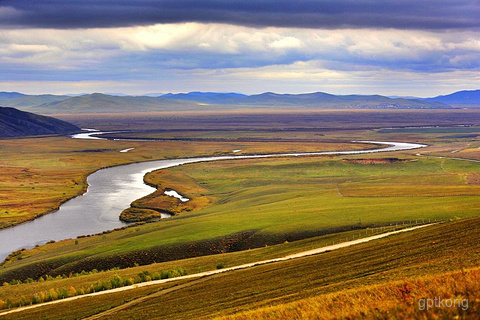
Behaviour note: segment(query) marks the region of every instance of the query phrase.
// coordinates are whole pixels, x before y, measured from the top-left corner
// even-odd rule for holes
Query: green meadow
[[[474,217],[480,210],[480,185],[469,183],[469,176],[474,175],[479,171],[480,163],[443,159],[419,157],[407,153],[395,155],[405,161],[374,164],[353,163],[337,157],[311,157],[277,158],[257,160],[234,160],[192,164],[166,170],[187,176],[202,188],[197,190],[204,193],[185,193],[188,198],[207,197],[213,202],[202,209],[182,212],[172,218],[97,236],[62,242],[22,252],[2,268],[5,279],[20,275],[39,277],[38,269],[54,275],[98,269],[108,269],[116,267],[128,267],[197,256],[248,249],[308,238],[325,234],[384,225]],[[186,186],[164,183],[179,191]],[[378,154],[369,156],[378,160]]]
[[[478,284],[480,255],[478,237],[480,233],[478,217],[445,223],[375,241],[317,255],[235,271],[208,277],[187,280],[180,277],[177,281],[93,297],[89,297],[3,316],[2,319],[78,319],[101,314],[113,308],[125,306],[121,311],[98,317],[102,319],[214,319],[297,319],[336,318],[340,315],[352,319],[380,319],[390,317],[420,319],[439,317],[449,319],[459,315],[461,319],[478,319]],[[89,280],[94,283],[100,279],[109,279],[116,274],[124,277],[155,268],[168,268],[171,262],[156,265],[117,270],[72,278],[9,286],[1,288],[2,296],[27,297],[35,292],[62,286],[73,286],[77,288]],[[240,262],[244,255],[261,259],[271,257],[273,252],[284,254],[291,250],[301,250],[311,246],[321,246],[320,238],[242,252],[176,261],[176,265],[200,265],[222,261]],[[450,308],[422,311],[418,309],[418,299],[438,296],[445,298],[469,299],[469,309],[464,311]]]
[[[86,189],[86,177],[95,171],[105,167],[159,159],[232,154],[232,150],[240,148],[247,153],[269,153],[292,152],[297,150],[298,144],[294,142],[285,142],[279,141],[274,144],[262,144],[258,142],[214,141],[203,141],[199,142],[185,141],[124,141],[90,140],[73,139],[65,137],[43,137],[39,138],[12,139],[0,140],[0,229],[28,221],[57,209],[64,202],[71,198],[82,194]],[[301,150],[307,151],[328,150],[338,150],[356,148],[373,147],[359,144],[323,142],[315,141],[303,144]],[[125,148],[134,148],[135,152],[118,153]]]
[[[1,141],[5,151],[2,155],[3,176],[7,177],[9,168],[15,168],[16,178],[2,180],[2,191],[8,191],[10,200],[1,204],[27,213],[42,201],[49,205],[34,212],[44,214],[66,199],[83,191],[87,174],[105,166],[165,158],[229,154],[236,150],[243,154],[360,149],[368,145],[352,144],[351,140],[402,141],[425,143],[430,147],[410,151],[342,156],[310,156],[228,160],[184,165],[147,174],[144,180],[158,188],[156,192],[132,203],[133,212],[145,210],[164,210],[176,214],[171,218],[138,223],[101,234],[64,240],[13,253],[0,267],[0,307],[7,308],[83,294],[149,280],[190,274],[273,258],[411,225],[435,222],[443,223],[428,228],[312,257],[272,264],[195,280],[178,279],[172,283],[104,295],[96,300],[86,298],[52,307],[45,307],[3,317],[7,319],[30,319],[42,317],[49,319],[76,319],[102,312],[136,299],[145,299],[123,311],[121,319],[142,318],[182,319],[232,316],[236,319],[273,318],[303,318],[291,310],[304,310],[305,318],[315,318],[316,312],[307,305],[326,308],[323,318],[333,318],[337,312],[332,301],[342,301],[345,318],[354,318],[362,314],[367,318],[376,318],[370,306],[352,308],[346,301],[367,301],[373,295],[388,297],[385,304],[370,301],[368,305],[379,309],[379,319],[392,312],[400,317],[423,318],[412,305],[419,296],[439,291],[452,295],[452,282],[464,268],[469,272],[463,281],[467,287],[478,274],[477,226],[480,209],[480,144],[473,136],[480,133],[479,129],[449,127],[440,129],[379,130],[375,129],[267,131],[182,131],[142,133],[135,136],[160,138],[164,141],[75,141],[65,138],[50,138]],[[411,301],[397,300],[406,280],[415,289],[427,283],[428,291],[416,291]],[[173,189],[192,200],[184,205],[163,195],[163,189]],[[21,192],[38,193],[38,198],[24,204]],[[456,288],[458,295],[471,297],[472,292]],[[20,178],[29,183],[29,191],[17,184]],[[135,147],[134,151],[122,155],[118,150]],[[59,194],[55,201],[48,200],[53,190]],[[415,312],[404,313],[411,306]],[[187,286],[175,289],[176,283]],[[171,287],[172,293],[161,293]]]

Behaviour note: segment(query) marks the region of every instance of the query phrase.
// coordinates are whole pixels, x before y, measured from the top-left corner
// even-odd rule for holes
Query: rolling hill
[[[6,107],[0,107],[0,138],[28,136],[40,135],[63,134],[72,133],[80,130],[81,129],[67,122],[52,118],[21,111],[14,108]]]
[[[336,95],[320,92],[301,94],[281,94],[270,92],[252,95],[247,95],[236,93],[201,92],[179,93],[170,93],[158,96],[142,96],[112,95],[99,93],[87,94],[78,96],[54,95],[26,95],[15,92],[0,92],[0,104],[9,107],[19,108],[25,111],[42,114],[77,113],[118,113],[168,111],[207,111],[253,109],[264,110],[336,109],[449,109],[453,107],[478,105],[480,90],[475,91],[461,91],[449,95],[423,99],[407,97],[388,97],[380,95]]]
[[[169,94],[158,97],[136,96],[114,96],[97,93],[75,97],[71,97],[65,100],[44,104],[34,107],[28,110],[41,114],[64,113],[115,113],[138,112],[167,111],[208,111],[245,109],[282,110],[317,109],[355,109],[359,108],[378,109],[450,109],[449,105],[439,102],[431,102],[398,98],[394,99],[378,95],[368,96],[353,95],[345,96],[338,96],[320,92],[307,94],[286,94],[266,93],[248,96],[231,93],[206,93],[195,92],[186,94]]]
[[[354,109],[358,108],[395,109],[401,109],[405,108],[414,109],[444,109],[451,108],[449,105],[437,102],[427,102],[418,100],[397,98],[394,99],[379,95],[335,95],[319,92],[304,94],[279,94],[268,92],[262,94],[249,96],[236,99],[237,104],[254,105],[287,106],[293,108],[328,108],[341,109],[350,108]]]
[[[240,98],[248,97],[247,95],[236,93],[228,93],[206,92],[191,92],[189,93],[180,93],[176,94],[170,93],[162,95],[162,97],[171,99],[182,100],[195,101],[203,103],[212,104],[228,104],[235,103]]]
[[[21,93],[15,92],[0,92],[0,105],[5,107],[22,108],[27,108],[40,105],[45,104],[51,103],[64,100],[70,96],[45,94],[41,95],[26,95]]]
[[[480,90],[474,90],[468,91],[461,91],[446,95],[436,96],[438,97],[424,99],[425,101],[432,102],[439,102],[454,105],[475,105],[480,106]]]
[[[15,92],[0,92],[0,100],[8,100],[20,98],[25,97],[26,95],[21,93]]]
[[[199,109],[199,103],[174,100],[161,97],[133,96],[115,96],[98,93],[91,94],[73,97],[60,101],[39,105],[31,108],[30,110],[41,114],[64,113],[119,113],[140,112],[163,111],[182,111],[195,109]]]

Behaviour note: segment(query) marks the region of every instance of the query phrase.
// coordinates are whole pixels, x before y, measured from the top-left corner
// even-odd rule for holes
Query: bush
[[[118,288],[123,286],[124,285],[124,281],[123,280],[120,276],[116,275],[115,274],[111,280],[110,279],[111,287],[112,288]]]
[[[147,271],[146,271],[139,273],[138,276],[140,280],[139,282],[144,282],[149,281],[151,280],[150,273]]]
[[[123,285],[126,286],[133,285],[135,282],[133,278],[128,278],[130,279],[125,279]]]
[[[65,287],[64,289],[63,287],[58,290],[58,299],[63,299],[69,297],[69,292]]]

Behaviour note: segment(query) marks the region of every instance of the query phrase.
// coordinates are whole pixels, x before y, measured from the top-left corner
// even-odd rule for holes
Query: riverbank
[[[252,155],[240,155],[192,158],[161,160],[113,167],[100,170],[91,175],[86,179],[89,187],[84,195],[68,201],[61,206],[58,212],[49,214],[30,222],[11,228],[0,230],[0,258],[4,259],[9,253],[24,248],[32,248],[36,245],[40,245],[52,240],[56,241],[91,234],[122,227],[124,223],[119,220],[119,215],[124,209],[129,207],[132,202],[149,194],[154,190],[144,183],[143,177],[147,172],[192,163],[226,160],[259,159],[278,157],[316,156],[327,155],[348,155],[409,150],[424,147],[427,145],[394,142],[368,141],[358,141],[359,143],[386,144],[386,148],[346,151],[301,152],[295,153]]]
[[[60,137],[0,140],[2,155],[0,159],[0,176],[2,195],[0,202],[0,229],[16,225],[57,210],[62,203],[84,193],[87,187],[86,179],[88,175],[100,169],[125,164],[172,158],[181,158],[231,154],[231,150],[242,148],[244,153],[281,153],[298,150],[299,144],[294,141],[281,141],[290,134],[286,132],[278,135],[278,141],[267,143],[252,141],[230,142],[204,141],[120,141],[75,139]],[[301,143],[301,150],[306,151],[350,149],[362,145],[342,142],[337,143],[316,141]],[[125,153],[118,152],[132,147],[136,148]]]

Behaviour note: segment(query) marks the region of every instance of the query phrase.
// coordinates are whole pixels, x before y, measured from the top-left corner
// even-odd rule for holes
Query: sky
[[[269,91],[280,93],[301,93],[321,91],[336,94],[377,94],[428,97],[464,90],[480,89],[480,0],[474,0],[234,0],[34,0],[0,0],[0,91],[15,91],[30,94],[51,93],[56,94],[101,92],[133,94],[201,91],[232,92],[255,94]]]

